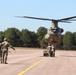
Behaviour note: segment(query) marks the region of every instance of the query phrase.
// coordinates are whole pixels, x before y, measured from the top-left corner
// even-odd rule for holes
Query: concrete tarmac
[[[66,51],[56,50],[56,57],[43,57],[43,49],[27,48],[16,48],[16,51],[14,51],[10,49],[9,50],[8,60],[8,64],[0,64],[0,75],[76,75],[76,51]]]

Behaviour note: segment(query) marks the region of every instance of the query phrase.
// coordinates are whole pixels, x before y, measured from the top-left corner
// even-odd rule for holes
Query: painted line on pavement
[[[29,67],[24,70],[17,75],[23,75],[23,74],[31,69],[38,64],[45,60],[47,58],[44,58],[36,62]]]

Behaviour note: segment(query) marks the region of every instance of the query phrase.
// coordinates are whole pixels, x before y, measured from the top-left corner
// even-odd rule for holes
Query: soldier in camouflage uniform
[[[1,46],[1,42],[0,45],[0,61],[3,61],[2,60],[2,53]],[[1,62],[1,63],[2,63],[3,62]]]
[[[6,64],[7,64],[7,60],[8,52],[8,47],[10,47],[14,50],[15,50],[11,44],[10,46],[10,44],[7,40],[7,38],[4,38],[4,42],[1,43],[2,47],[1,45],[2,53],[2,58],[1,63]]]
[[[54,45],[49,46],[50,48],[49,52],[51,57],[55,57],[55,49]]]

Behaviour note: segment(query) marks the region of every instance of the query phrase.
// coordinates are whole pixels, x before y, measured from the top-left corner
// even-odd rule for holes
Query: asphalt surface
[[[0,75],[76,75],[76,51],[66,51],[56,50],[56,57],[43,57],[43,49],[39,49],[27,48],[16,48],[16,51],[14,51],[10,49],[9,51],[8,60],[8,64],[0,64]]]

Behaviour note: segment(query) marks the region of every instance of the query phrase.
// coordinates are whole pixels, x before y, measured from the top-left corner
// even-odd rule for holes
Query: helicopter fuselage
[[[58,22],[56,21],[52,21],[52,26],[51,27],[47,29],[47,34],[45,36],[45,40],[47,40],[47,42],[51,44],[58,43],[59,43],[59,44],[63,42],[62,39],[63,41],[61,34],[63,31],[63,29],[58,27]]]

